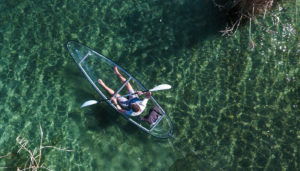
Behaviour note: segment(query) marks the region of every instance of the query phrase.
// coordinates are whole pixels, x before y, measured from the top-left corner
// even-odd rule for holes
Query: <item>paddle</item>
[[[146,90],[142,92],[146,92],[150,91],[150,92],[162,90],[166,90],[171,88],[171,86],[167,84],[163,84],[159,85],[149,90]],[[121,97],[126,97],[131,95],[138,94],[138,92],[135,92],[130,94],[124,95]]]
[[[94,100],[90,100],[85,102],[81,105],[80,109],[81,108],[88,106],[93,105],[98,103],[98,101]],[[105,98],[105,100],[106,100],[106,99]]]
[[[162,90],[166,90],[171,88],[171,86],[167,84],[163,84],[159,85],[149,90],[143,91],[144,92],[150,91],[150,92]],[[110,100],[108,99],[104,99],[99,101],[94,100],[90,100],[85,102],[81,105],[81,108],[92,105],[96,104],[103,101]],[[135,94],[137,94],[137,92],[134,93],[125,95],[123,97],[129,96]]]

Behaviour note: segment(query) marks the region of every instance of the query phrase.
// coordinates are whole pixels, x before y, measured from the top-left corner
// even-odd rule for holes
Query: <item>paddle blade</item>
[[[85,102],[81,105],[81,108],[88,106],[93,105],[98,103],[98,101],[94,100],[90,100]]]
[[[149,90],[150,91],[155,91],[164,90],[171,89],[171,86],[167,84],[162,84],[160,85],[159,85]]]

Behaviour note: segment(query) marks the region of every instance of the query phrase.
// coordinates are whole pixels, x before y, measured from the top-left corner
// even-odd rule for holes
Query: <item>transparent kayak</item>
[[[111,88],[117,93],[124,95],[129,94],[125,86],[129,82],[136,92],[138,90],[143,91],[147,90],[143,85],[130,74],[121,67],[109,59],[91,49],[76,42],[71,41],[67,43],[67,47],[71,55],[87,79],[91,84],[99,95],[114,109],[121,114],[130,122],[135,125],[139,128],[148,133],[156,137],[163,138],[167,138],[172,135],[173,127],[170,119],[166,113],[160,105],[152,95],[149,101],[146,108],[141,115],[137,116],[130,116],[122,113],[118,111],[115,105],[110,101],[111,95],[98,83],[98,79],[101,78],[105,84]],[[151,125],[146,122],[141,120],[141,117],[145,116],[149,114],[150,109],[155,106],[159,109],[160,117],[153,123]],[[126,82],[122,83],[118,77],[114,74],[113,69],[114,66],[118,67],[120,73],[126,78]]]

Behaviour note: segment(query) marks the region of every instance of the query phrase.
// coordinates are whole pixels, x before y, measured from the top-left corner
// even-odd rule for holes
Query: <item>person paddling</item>
[[[119,94],[118,94],[114,97],[111,98],[111,100],[115,105],[118,110],[119,111],[124,114],[126,114],[132,116],[137,116],[141,114],[144,110],[146,107],[147,103],[151,96],[151,92],[149,91],[145,92],[139,91],[137,91],[137,94],[132,94],[135,92],[130,83],[129,82],[125,85],[127,89],[129,94],[131,94],[128,99],[124,97],[123,97]],[[98,79],[98,83],[111,95],[115,95],[115,91],[106,85],[102,80],[103,79]],[[114,68],[114,72],[120,79],[124,84],[126,82],[126,78],[122,76],[119,72],[117,67],[115,65]],[[145,97],[143,100],[140,100],[139,95],[143,95],[144,93]]]

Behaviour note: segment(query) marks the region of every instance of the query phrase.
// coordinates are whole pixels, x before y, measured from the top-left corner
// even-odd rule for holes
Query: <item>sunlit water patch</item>
[[[27,159],[26,153],[17,153],[16,137],[20,136],[28,139],[30,148],[38,147],[40,142],[40,124],[44,132],[44,144],[74,150],[71,152],[47,149],[43,152],[43,162],[48,168],[56,170],[232,170],[249,168],[255,170],[267,168],[273,170],[282,169],[295,170],[299,169],[299,142],[300,138],[299,123],[299,58],[300,54],[299,31],[300,26],[295,11],[295,2],[289,1],[267,14],[265,20],[258,18],[252,25],[251,30],[254,48],[249,48],[249,28],[247,24],[231,37],[220,37],[218,31],[222,29],[223,17],[210,1],[199,1],[191,2],[180,0],[171,2],[79,1],[4,1],[0,3],[0,57],[0,152],[0,156],[9,155],[0,159],[0,167],[23,167]],[[66,44],[68,40],[75,40],[92,48],[116,62],[129,71],[148,88],[163,83],[171,84],[173,89],[154,93],[156,97],[170,116],[175,128],[173,137],[167,140],[156,139],[146,134],[130,124],[106,104],[101,104],[83,109],[79,108],[82,103],[87,100],[100,98],[85,79],[67,51]]]

